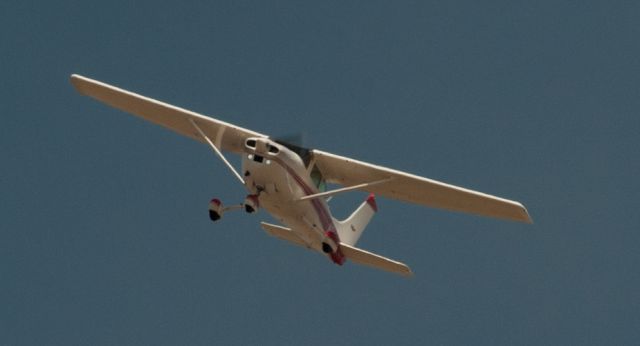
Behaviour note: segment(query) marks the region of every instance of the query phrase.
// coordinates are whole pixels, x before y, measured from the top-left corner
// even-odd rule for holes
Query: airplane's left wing
[[[128,91],[89,78],[73,74],[71,78],[71,82],[78,92],[96,99],[113,107],[132,114],[181,134],[202,142],[205,141],[193,125],[192,121],[213,141],[218,148],[237,153],[241,153],[244,140],[249,137],[268,137],[262,134],[221,121]]]

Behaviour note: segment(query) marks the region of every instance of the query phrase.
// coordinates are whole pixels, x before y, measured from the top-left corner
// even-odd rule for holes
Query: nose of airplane
[[[271,145],[269,140],[264,138],[250,138],[245,141],[245,146],[252,152],[263,155],[267,153],[272,145]]]
[[[261,138],[257,140],[257,142],[256,151],[262,154],[265,154],[267,151],[268,140],[263,138]]]

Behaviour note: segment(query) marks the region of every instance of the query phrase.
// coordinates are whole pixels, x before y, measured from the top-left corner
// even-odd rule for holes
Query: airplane
[[[324,254],[335,264],[343,265],[347,259],[360,264],[406,276],[413,276],[412,271],[406,264],[366,251],[355,246],[369,222],[378,210],[375,195],[430,207],[520,222],[533,223],[524,205],[518,202],[451,185],[434,180],[314,149],[305,148],[256,132],[131,92],[75,73],[69,79],[79,93],[193,139],[207,144],[248,192],[242,204],[226,206],[216,197],[208,205],[210,220],[219,221],[227,211],[240,209],[252,214],[263,208],[283,225],[261,222],[261,226],[269,235]],[[328,203],[333,196],[355,190],[370,192],[365,201],[345,220],[338,220],[332,216]],[[241,167],[240,172],[228,161],[223,152],[241,155]],[[344,187],[327,191],[327,183]]]

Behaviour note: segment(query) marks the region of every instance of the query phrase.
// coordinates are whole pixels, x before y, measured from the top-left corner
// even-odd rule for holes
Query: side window
[[[318,167],[314,167],[311,172],[311,177],[313,182],[320,192],[322,192],[326,191],[326,182],[323,178],[321,172],[316,168]]]

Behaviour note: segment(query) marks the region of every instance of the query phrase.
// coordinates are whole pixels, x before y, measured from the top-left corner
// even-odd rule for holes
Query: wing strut
[[[366,188],[367,187],[385,183],[393,180],[393,176],[389,178],[387,178],[367,183],[360,184],[352,186],[341,188],[336,189],[328,191],[305,196],[298,199],[297,201],[301,201],[318,198],[323,197],[331,196],[342,193],[354,190]]]
[[[192,118],[188,118],[188,119],[194,127],[208,144],[217,155],[226,165],[234,174],[240,182],[244,185],[245,183],[242,177],[236,170],[229,162],[218,148],[204,133]]]

